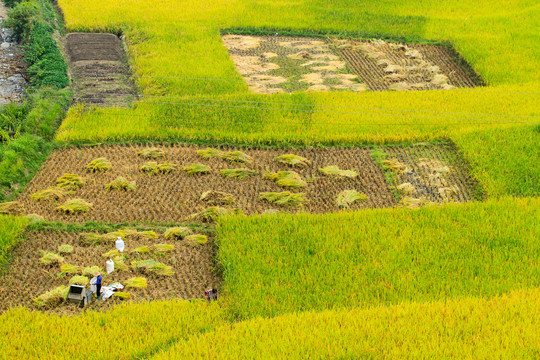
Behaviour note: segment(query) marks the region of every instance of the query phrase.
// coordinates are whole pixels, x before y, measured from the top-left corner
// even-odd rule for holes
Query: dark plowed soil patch
[[[385,90],[417,90],[450,89],[454,87],[474,87],[483,85],[482,80],[474,72],[459,56],[455,51],[444,46],[421,44],[402,44],[386,42],[381,40],[367,41],[333,40],[339,52],[357,74],[361,80],[368,84],[370,90],[378,91]]]
[[[161,276],[136,272],[130,269],[125,271],[115,271],[109,274],[102,270],[103,286],[118,282],[124,285],[126,280],[135,277],[145,277],[147,281],[147,289],[129,289],[123,290],[131,294],[133,301],[162,300],[176,298],[185,299],[204,298],[204,290],[210,287],[218,287],[220,282],[219,277],[214,268],[215,247],[212,242],[196,247],[189,246],[180,241],[164,240],[161,234],[159,239],[126,239],[125,263],[129,265],[131,261],[151,258],[173,268],[174,276]],[[8,268],[6,274],[0,276],[0,313],[12,307],[21,306],[35,308],[33,299],[59,286],[68,286],[73,274],[61,275],[60,264],[47,266],[40,263],[40,250],[57,252],[59,244],[69,244],[75,248],[72,254],[63,254],[64,263],[82,267],[98,266],[104,271],[106,259],[101,255],[114,249],[114,242],[107,245],[85,246],[81,245],[81,234],[62,231],[49,230],[45,231],[33,231],[26,234],[26,240],[21,243],[13,254],[13,261]],[[132,250],[145,245],[152,249],[153,244],[174,244],[175,250],[161,255],[153,253],[139,255]],[[49,311],[57,313],[72,314],[82,311],[76,305],[64,304]],[[85,309],[107,309],[121,301],[112,298],[105,301],[95,302]]]
[[[291,211],[305,211],[319,213],[342,210],[335,204],[337,195],[343,190],[355,190],[365,194],[368,199],[350,205],[350,210],[394,206],[396,202],[386,183],[384,173],[372,160],[369,149],[355,148],[343,149],[339,148],[288,150],[242,150],[254,159],[252,164],[231,164],[221,158],[203,159],[197,153],[198,147],[190,146],[156,146],[165,151],[165,156],[156,162],[177,164],[179,168],[196,163],[210,166],[211,172],[206,175],[189,175],[179,169],[170,174],[150,175],[140,172],[141,166],[149,161],[137,155],[146,146],[101,146],[89,148],[68,148],[53,153],[36,177],[32,181],[20,198],[26,214],[35,213],[43,216],[48,220],[71,222],[97,221],[110,222],[134,221],[177,222],[209,206],[198,199],[207,190],[221,191],[232,194],[236,199],[234,206],[247,214],[260,213],[273,209]],[[31,194],[56,185],[56,179],[66,173],[79,174],[87,179],[87,184],[69,197],[82,198],[94,205],[87,214],[65,215],[55,210],[59,203],[36,202],[30,199]],[[259,192],[304,192],[308,201],[303,207],[295,208],[282,207],[259,200]],[[263,171],[278,171],[295,170],[308,184],[304,189],[285,189],[270,180],[263,179]],[[276,156],[292,153],[305,157],[312,162],[307,168],[291,168],[274,160]],[[104,186],[120,176],[136,183],[137,190],[129,192],[107,192]],[[335,164],[341,169],[356,171],[359,175],[356,179],[327,177],[321,174],[318,169]],[[227,178],[220,175],[220,169],[248,168],[256,171],[258,175],[243,179]],[[86,165],[93,160],[102,157],[107,158],[113,166],[108,172],[93,174],[87,172]],[[236,149],[221,149],[227,151]]]
[[[77,100],[84,103],[100,106],[126,106],[136,98],[136,88],[131,78],[131,73],[127,63],[120,39],[116,35],[110,34],[73,33],[67,35],[64,39],[64,44],[70,64],[70,69],[74,82]]]
[[[458,153],[453,144],[445,144],[433,145],[420,143],[414,146],[402,147],[390,147],[385,149],[388,170],[394,177],[397,190],[405,199],[404,205],[408,205],[406,198],[419,199],[434,203],[463,202],[477,200],[481,197],[477,181],[471,176],[467,165]]]

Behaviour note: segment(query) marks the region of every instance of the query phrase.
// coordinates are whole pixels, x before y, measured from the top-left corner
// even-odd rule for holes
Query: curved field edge
[[[386,209],[318,215],[303,214],[289,215],[239,216],[222,219],[217,227],[219,252],[218,257],[224,269],[224,300],[233,315],[241,319],[246,319],[256,316],[274,316],[290,312],[385,305],[414,301],[422,302],[471,296],[493,296],[518,289],[540,286],[540,280],[537,276],[540,266],[536,260],[540,254],[540,228],[539,223],[540,199],[505,199],[483,202],[426,207],[418,210],[402,209]]]
[[[202,301],[157,301],[151,303],[133,304],[125,305],[103,313],[91,311],[79,316],[64,316],[50,315],[30,311],[24,308],[15,308],[0,316],[0,358],[5,359],[21,358],[30,359],[79,359],[83,353],[85,359],[121,359],[144,358],[169,345],[197,333],[203,333],[227,324],[225,310],[215,304],[209,305]]]
[[[25,218],[10,216],[0,215],[0,274],[2,274],[6,265],[9,261],[12,249],[16,247],[19,242],[23,240],[23,235],[27,222]]]
[[[285,359],[380,359],[384,358],[403,359],[435,358],[456,359],[472,358],[493,359],[514,359],[537,358],[540,354],[539,344],[540,334],[537,330],[540,325],[540,289],[515,292],[492,299],[467,298],[456,301],[421,304],[415,303],[396,306],[338,311],[310,312],[298,314],[294,313],[271,319],[260,318],[220,328],[202,335],[196,335],[186,341],[182,341],[152,358],[156,360],[173,359]]]

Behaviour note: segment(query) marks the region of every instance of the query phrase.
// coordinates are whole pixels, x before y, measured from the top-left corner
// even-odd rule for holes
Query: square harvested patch
[[[438,45],[393,43],[382,40],[361,41],[338,39],[332,39],[333,44],[363,82],[367,84],[370,90],[376,91],[387,90],[416,90],[451,89],[457,87],[474,87],[483,85],[482,79],[452,50],[444,46]]]
[[[257,93],[278,93],[298,91],[318,91],[339,90],[366,91],[366,86],[360,82],[358,76],[351,72],[344,61],[336,54],[329,42],[321,38],[270,36],[224,35],[222,38],[239,72],[246,80],[250,89]]]
[[[69,286],[70,281],[83,282],[92,278],[97,266],[103,277],[103,287],[117,282],[125,286],[124,292],[128,293],[132,301],[146,301],[178,298],[182,299],[203,298],[205,289],[219,286],[220,281],[215,269],[215,246],[211,238],[206,244],[199,244],[188,239],[165,239],[162,229],[154,229],[157,237],[147,232],[125,231],[121,234],[125,242],[125,251],[120,254],[105,254],[115,249],[115,239],[118,234],[111,232],[95,244],[89,243],[85,237],[93,232],[68,232],[64,230],[54,230],[28,231],[26,238],[13,253],[13,260],[5,274],[0,276],[0,313],[14,307],[21,306],[60,313],[77,313],[82,310],[76,305],[63,303],[58,305],[51,300],[44,306],[37,306],[33,299],[61,286]],[[114,297],[102,302],[95,302],[89,307],[97,310],[111,307],[122,300]],[[140,277],[146,278],[146,288],[128,287],[129,279]],[[41,262],[45,251],[60,256],[47,265]],[[106,273],[105,266],[108,259],[115,261],[115,270],[110,274]],[[62,248],[72,251],[63,253],[59,251],[59,245],[69,245]],[[49,260],[54,258],[49,254]]]
[[[339,148],[283,150],[241,149],[227,148],[215,149],[199,154],[200,147],[178,145],[149,147],[136,145],[126,146],[115,145],[64,149],[54,152],[37,175],[27,187],[19,199],[25,214],[38,214],[49,220],[69,222],[99,221],[104,222],[177,222],[210,208],[214,212],[191,219],[206,221],[224,208],[239,209],[246,214],[263,213],[269,211],[306,211],[314,213],[337,211],[345,208],[353,210],[393,206],[396,202],[386,183],[383,170],[371,159],[369,148]],[[77,207],[82,203],[67,204],[73,213],[58,210],[59,205],[65,204],[71,199],[81,199],[90,204],[87,212],[78,212]],[[88,164],[99,158],[111,167],[103,172],[90,172]],[[74,174],[81,177],[79,186],[76,178],[57,180],[65,174]],[[295,155],[281,160],[297,164],[289,165],[278,161],[277,157],[291,153]],[[122,176],[125,181],[116,181]],[[347,190],[355,191],[343,194]]]
[[[446,90],[458,87],[473,87],[483,85],[482,81],[466,63],[451,49],[438,45],[393,43],[382,40],[361,41],[355,40],[300,37],[232,35],[223,35],[223,40],[239,73],[245,78],[250,89],[257,93],[277,93],[299,91],[318,91],[341,90],[361,91],[402,90]]]
[[[410,146],[397,146],[384,149],[386,159],[384,165],[394,182],[398,193],[402,196],[401,205],[413,208],[432,203],[464,202],[481,199],[477,181],[471,176],[467,165],[458,153],[453,144],[437,144],[420,143]]]
[[[137,91],[131,79],[131,74],[122,45],[121,41],[115,34],[97,33],[70,33],[64,37],[63,42],[68,58],[77,101],[93,105],[106,107],[111,106],[126,106],[136,98]]]

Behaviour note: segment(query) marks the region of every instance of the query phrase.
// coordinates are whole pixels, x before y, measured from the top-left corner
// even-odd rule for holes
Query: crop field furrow
[[[318,213],[369,208],[390,207],[398,205],[386,180],[382,169],[373,161],[368,148],[334,148],[281,150],[247,149],[243,150],[253,161],[232,163],[217,156],[204,158],[197,151],[206,151],[204,147],[176,145],[154,147],[163,154],[157,159],[147,159],[137,154],[149,147],[132,145],[128,146],[113,145],[84,148],[68,148],[55,152],[18,200],[26,214],[38,214],[49,220],[73,222],[96,221],[106,222],[115,221],[177,222],[182,220],[207,221],[211,219],[192,216],[211,208],[248,214],[271,212],[291,212],[304,211]],[[404,194],[416,199],[422,199],[437,203],[473,200],[477,186],[470,177],[453,148],[437,145],[421,144],[410,147],[388,147],[386,156],[391,162],[394,157],[399,183],[411,183],[414,188]],[[65,174],[75,174],[83,179],[84,185],[65,194],[62,199],[35,199],[41,190],[54,189],[57,179]],[[80,199],[90,204],[86,211],[75,213],[60,212],[57,208],[68,199]],[[264,193],[281,194],[289,193],[306,198],[296,204],[262,199]],[[289,154],[306,158],[310,165],[300,167],[279,162],[277,157]],[[89,172],[86,165],[98,158],[106,158],[111,164],[111,168],[102,172]],[[132,190],[107,190],[108,184],[121,178],[134,185]],[[344,203],[338,200],[347,191],[357,191],[363,198]],[[191,175],[182,169],[193,164],[207,167],[206,172]],[[246,178],[227,177],[222,171],[252,171]],[[205,191],[217,196],[228,196],[227,199],[206,200],[202,198]],[[141,169],[150,163],[156,173],[149,173]],[[232,147],[215,150],[224,153],[238,151]],[[162,174],[158,167],[166,165],[172,167]],[[286,177],[271,179],[270,176]]]
[[[136,89],[130,77],[131,75],[122,46],[121,40],[115,34],[72,33],[65,36],[63,40],[68,57],[73,78],[76,95],[76,101],[100,107],[113,106],[117,107],[126,106],[136,98]]]
[[[288,150],[265,150],[249,149],[243,150],[254,159],[252,163],[232,163],[220,158],[203,158],[196,153],[205,147],[175,145],[155,147],[163,150],[164,155],[155,161],[141,157],[137,153],[149,147],[135,145],[123,146],[114,145],[85,148],[69,148],[57,151],[50,158],[19,199],[24,205],[24,212],[40,214],[48,220],[58,220],[71,222],[94,221],[114,222],[129,221],[176,222],[213,206],[221,206],[225,208],[238,209],[247,214],[260,213],[267,211],[297,211],[304,210],[316,213],[341,210],[336,204],[336,198],[343,190],[356,190],[366,195],[367,199],[350,204],[349,209],[372,208],[394,206],[396,202],[387,186],[383,172],[372,160],[368,149],[356,148],[297,149],[289,151],[310,160],[310,166],[298,168],[277,162],[276,157],[289,153]],[[75,214],[65,214],[55,209],[62,201],[36,201],[31,198],[32,194],[56,186],[56,180],[64,174],[76,174],[84,179],[85,185],[69,194],[65,198],[79,198],[93,204],[87,212]],[[266,192],[277,192],[306,193],[306,202],[297,206],[286,206],[260,200],[260,194]],[[282,183],[265,178],[266,173],[281,172],[297,172],[300,185]],[[141,171],[141,167],[149,162],[174,164],[175,168],[171,173],[149,174]],[[205,191],[216,191],[231,194],[234,199],[229,203],[213,203],[200,200]],[[127,180],[135,183],[136,189],[132,191],[108,191],[104,186],[121,176]],[[107,158],[111,163],[111,169],[103,172],[90,173],[85,166],[96,158]],[[357,175],[352,178],[323,175],[319,169],[337,165],[340,169],[356,171]],[[243,179],[223,176],[221,170],[243,169],[251,170],[256,174]],[[203,164],[211,170],[207,173],[190,175],[181,169],[192,164]],[[224,148],[219,151],[228,152],[238,150]]]

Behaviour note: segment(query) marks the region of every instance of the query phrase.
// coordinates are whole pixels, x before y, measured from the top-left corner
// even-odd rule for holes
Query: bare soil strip
[[[102,270],[103,286],[117,282],[126,285],[126,280],[135,277],[145,277],[147,281],[147,289],[124,289],[132,296],[131,300],[138,301],[162,300],[176,298],[183,299],[204,298],[205,289],[219,286],[220,280],[215,270],[215,246],[212,241],[195,247],[186,245],[182,240],[165,240],[162,235],[157,239],[125,239],[126,247],[124,254],[128,259],[124,262],[129,265],[131,261],[152,258],[172,268],[175,273],[171,276],[161,276],[136,272],[131,269],[124,271],[116,271],[107,275],[105,271],[106,258],[101,255],[115,249],[114,242],[104,245],[85,246],[81,244],[81,234],[52,230],[27,232],[25,240],[18,246],[13,255],[13,260],[6,273],[0,277],[0,313],[13,307],[24,306],[35,308],[33,299],[59,286],[68,286],[71,278],[74,274],[61,275],[60,264],[46,266],[40,263],[40,250],[56,252],[60,244],[72,245],[74,250],[71,254],[63,254],[64,263],[82,267],[99,266]],[[174,250],[160,255],[155,253],[137,254],[132,250],[145,245],[152,249],[154,244],[174,244]],[[70,314],[78,313],[82,310],[73,304],[64,304],[50,310],[55,313]],[[89,307],[96,310],[109,308],[120,301],[112,298],[104,302],[95,302]]]
[[[457,87],[472,87],[484,85],[482,81],[455,51],[444,46],[421,44],[406,44],[387,42],[382,40],[360,41],[334,38],[330,39],[303,37],[230,35],[223,35],[223,40],[239,73],[244,77],[250,89],[257,93],[275,93],[299,91],[333,91],[348,90],[352,91],[413,90],[447,90]]]
[[[231,193],[236,199],[234,206],[247,214],[262,213],[269,210],[304,211],[319,213],[341,210],[335,204],[337,195],[344,190],[355,190],[366,194],[368,199],[350,205],[350,210],[394,206],[396,202],[385,181],[384,172],[371,159],[369,149],[355,148],[342,149],[338,148],[289,150],[242,150],[254,159],[252,164],[237,163],[232,164],[220,158],[205,159],[196,154],[200,147],[179,145],[163,146],[154,146],[165,151],[165,157],[153,161],[176,164],[180,168],[193,164],[209,165],[211,173],[203,175],[189,175],[179,169],[169,174],[148,175],[140,171],[141,166],[151,160],[143,158],[136,153],[150,146],[129,145],[125,146],[116,145],[85,148],[68,148],[54,152],[37,175],[19,198],[27,214],[36,213],[51,221],[78,222],[92,221],[109,222],[139,221],[144,222],[177,222],[209,206],[198,200],[204,192],[211,190]],[[67,173],[79,174],[87,179],[87,184],[70,196],[83,199],[94,205],[87,214],[66,215],[55,210],[59,203],[38,202],[30,199],[31,194],[55,186],[57,178]],[[260,192],[306,192],[307,203],[298,209],[282,207],[258,200]],[[305,180],[315,180],[302,189],[288,189],[280,187],[273,181],[263,179],[263,172],[294,170]],[[311,161],[311,165],[305,168],[291,168],[274,160],[278,156],[289,153],[299,155]],[[359,175],[354,179],[323,176],[317,169],[333,165],[343,169],[356,171]],[[106,191],[105,186],[120,176],[136,183],[136,191]],[[106,157],[112,164],[111,169],[103,173],[89,173],[85,166],[93,159]],[[224,177],[220,173],[220,169],[246,168],[256,171],[258,175],[242,179]],[[228,151],[238,150],[231,148],[221,150]]]
[[[126,106],[136,98],[136,87],[130,78],[131,74],[120,40],[115,34],[72,33],[65,36],[63,42],[69,61],[71,74],[73,78],[77,101],[93,105],[105,107],[110,106]]]

